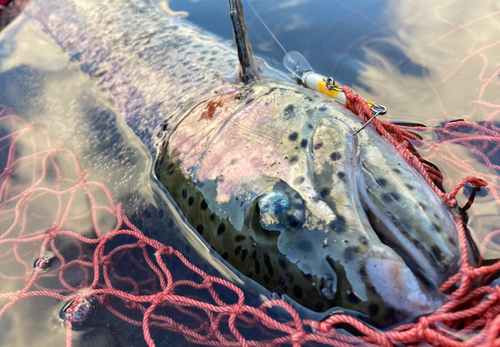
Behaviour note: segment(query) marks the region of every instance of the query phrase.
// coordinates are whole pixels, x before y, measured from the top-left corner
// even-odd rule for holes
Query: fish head
[[[294,84],[264,79],[228,93],[219,93],[192,108],[176,122],[169,123],[167,141],[164,149],[187,178],[200,189],[206,209],[223,220],[225,233],[211,237],[203,235],[214,248],[227,251],[227,260],[243,273],[273,289],[273,278],[294,278],[293,288],[300,286],[300,291],[284,291],[288,296],[314,288],[314,296],[332,305],[352,308],[373,315],[369,308],[375,302],[394,308],[406,315],[427,313],[437,308],[442,299],[435,288],[458,270],[459,256],[456,227],[451,216],[437,196],[389,143],[370,127],[355,135],[355,131],[362,125],[358,118],[340,104]],[[234,245],[234,251],[229,248],[234,239],[227,237],[228,223],[238,236],[243,235],[251,243]],[[203,213],[193,212],[193,225],[204,223],[204,231],[209,228]],[[253,257],[242,262],[239,254],[243,246]],[[267,268],[264,272],[258,261]],[[171,191],[179,187],[172,184]]]

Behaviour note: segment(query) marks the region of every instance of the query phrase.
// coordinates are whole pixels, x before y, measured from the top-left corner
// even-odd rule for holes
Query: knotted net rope
[[[226,280],[210,275],[193,265],[178,249],[145,236],[129,219],[122,203],[114,201],[108,188],[101,182],[89,180],[89,171],[81,167],[77,157],[71,150],[53,145],[47,131],[16,116],[7,107],[0,107],[0,153],[6,153],[6,157],[0,157],[3,171],[0,175],[0,222],[4,227],[0,234],[0,279],[9,285],[0,290],[0,325],[4,314],[29,297],[46,297],[60,300],[66,329],[66,346],[72,346],[72,329],[90,316],[97,307],[109,312],[124,323],[142,328],[145,342],[150,347],[158,344],[158,331],[166,330],[182,334],[190,343],[214,346],[275,346],[284,344],[298,346],[309,343],[346,347],[364,345],[382,346],[411,345],[423,343],[434,346],[500,346],[500,290],[499,286],[477,284],[479,279],[499,273],[500,262],[474,267],[469,264],[466,243],[466,224],[460,219],[456,219],[460,236],[463,265],[459,272],[442,285],[441,290],[448,294],[448,300],[438,311],[413,323],[387,331],[378,331],[347,315],[334,315],[322,322],[301,319],[296,311],[284,301],[275,299],[255,307],[246,304],[244,291]],[[423,161],[407,140],[415,135],[377,119],[373,124],[426,179],[448,205],[457,204],[455,197],[467,182],[477,187],[487,185],[487,180],[466,177],[447,194],[442,193],[433,183],[442,176]],[[476,140],[500,143],[500,129],[464,122],[459,125],[477,130],[474,136],[454,131],[455,123],[438,130],[452,135],[441,140],[461,144],[471,149],[481,150]],[[347,92],[348,98],[347,106],[363,117],[367,116],[355,94]],[[169,265],[174,258],[184,272],[192,274],[193,280],[177,279]],[[116,265],[125,260],[142,271],[142,277],[120,271]],[[54,212],[41,215],[34,212],[33,207],[49,203],[56,207]],[[93,227],[93,234],[79,232],[74,225],[90,222]],[[89,211],[78,210],[75,201],[83,197],[89,201]],[[269,313],[272,307],[281,307],[284,312],[279,320]],[[102,227],[102,220],[111,221],[111,230]],[[485,238],[483,248],[500,230]],[[247,333],[251,329],[260,331],[259,338]],[[356,332],[355,336],[344,332],[347,325]],[[492,189],[496,202],[500,204],[497,190]],[[185,296],[186,288],[190,289],[190,296]]]

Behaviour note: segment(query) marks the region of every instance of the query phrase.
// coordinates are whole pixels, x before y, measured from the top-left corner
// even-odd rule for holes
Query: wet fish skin
[[[360,125],[357,119],[339,105],[302,88],[276,80],[265,80],[249,86],[230,82],[238,64],[236,52],[212,36],[203,33],[185,21],[166,17],[145,2],[138,0],[105,0],[84,2],[73,0],[32,0],[26,11],[62,48],[80,69],[95,79],[136,134],[154,155],[154,135],[162,121],[167,118],[163,156],[158,162],[159,175],[195,229],[204,225],[203,237],[235,267],[270,289],[291,296],[311,309],[322,310],[336,305],[361,312],[367,320],[384,327],[411,315],[424,313],[435,308],[441,299],[435,290],[416,280],[398,255],[377,239],[364,212],[368,199],[360,199],[360,180],[373,174],[376,180],[379,176],[370,162],[370,141],[383,141],[375,134],[370,134],[366,141],[350,137],[350,131]],[[301,195],[305,208],[302,229],[294,233],[244,233],[243,225],[260,225],[260,213],[254,209],[259,194],[267,194],[284,184]],[[252,140],[267,139],[268,151],[256,151],[271,175],[250,159]],[[241,187],[224,178],[235,169],[256,174]],[[443,266],[442,274],[453,272],[456,252],[450,247],[425,236],[431,250],[435,246],[449,248],[455,256]],[[297,251],[310,248],[314,249],[302,263],[296,259]],[[209,126],[222,114],[228,122],[216,129]],[[226,142],[208,134],[226,132],[233,125]],[[219,154],[209,162],[221,172],[211,171],[205,160],[213,153]],[[226,149],[234,149],[238,155],[237,162],[227,156]],[[367,189],[367,196],[379,196],[380,189]],[[417,292],[417,298],[404,298],[407,291]],[[389,273],[397,273],[389,284],[384,280]],[[332,154],[342,166],[331,163]],[[266,75],[274,73],[260,64]],[[267,160],[265,153],[272,153],[274,158]],[[171,172],[171,177],[166,180],[161,177]],[[232,123],[236,114],[241,122]],[[237,236],[245,236],[245,240],[237,241]],[[436,273],[436,283],[443,276]],[[383,267],[384,271],[377,273],[376,268]],[[337,244],[336,252],[328,252]],[[322,137],[326,141],[319,147]]]
[[[365,212],[359,189],[366,175],[380,174],[369,167],[371,145],[382,151],[389,161],[417,183],[424,182],[384,139],[372,131],[361,137],[353,137],[352,130],[361,125],[358,119],[340,105],[297,86],[273,80],[265,80],[231,93],[203,102],[168,124],[165,141],[155,170],[158,177],[171,193],[190,222],[216,251],[243,273],[276,292],[287,295],[308,308],[318,310],[338,306],[361,313],[365,320],[380,327],[386,327],[409,317],[437,309],[442,299],[438,292],[420,281],[393,250],[382,243],[372,228]],[[289,197],[284,205],[258,211],[263,204],[276,203],[283,195]],[[434,194],[429,187],[422,186],[417,197],[428,200],[426,194]],[[442,264],[447,271],[454,272],[459,261]],[[448,223],[452,219],[445,209],[441,218]],[[389,191],[399,188],[390,181],[385,188]],[[270,209],[276,212],[273,219],[268,216]],[[442,205],[436,197],[430,204]],[[397,215],[402,225],[407,217]],[[383,170],[390,171],[392,167],[382,165]],[[285,220],[291,216],[295,217],[286,225]]]

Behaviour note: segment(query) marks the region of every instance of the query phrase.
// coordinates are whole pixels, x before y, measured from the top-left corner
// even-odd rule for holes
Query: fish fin
[[[247,33],[247,29],[242,6],[241,0],[229,0],[230,13],[232,22],[235,41],[237,47],[240,66],[240,70],[238,74],[238,79],[247,84],[256,80],[259,78],[259,70],[254,61],[252,49]]]

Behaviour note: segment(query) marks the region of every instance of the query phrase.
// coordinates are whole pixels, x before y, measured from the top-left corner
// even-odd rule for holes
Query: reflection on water
[[[459,118],[476,122],[497,120],[500,112],[500,41],[498,35],[500,28],[500,6],[497,0],[476,2],[468,1],[357,1],[353,2],[308,0],[285,0],[269,3],[254,0],[255,7],[286,49],[301,51],[317,71],[334,77],[344,84],[354,86],[366,97],[386,105],[390,111],[385,119],[418,122],[433,126],[448,120]],[[86,168],[92,171],[92,179],[105,183],[111,190],[114,198],[125,203],[127,211],[137,224],[151,228],[158,238],[173,226],[167,222],[172,216],[159,217],[159,210],[169,210],[168,203],[159,197],[163,192],[151,181],[149,170],[152,159],[135,136],[117,118],[114,104],[101,95],[100,87],[68,60],[56,43],[49,47],[41,29],[21,24],[9,34],[17,37],[14,41],[0,33],[0,103],[13,107],[16,113],[48,130],[57,143],[73,150]],[[32,345],[34,335],[38,344],[64,344],[64,329],[58,317],[61,304],[58,300],[25,300],[1,319],[0,340],[3,345]],[[189,13],[188,19],[228,40],[233,39],[225,0],[209,1],[171,0],[168,7],[177,12],[185,11]],[[498,228],[499,208],[491,194],[480,194],[469,212],[471,226],[476,240],[481,240],[489,232]],[[103,315],[80,336],[100,345],[129,345],[142,342],[141,331],[130,329],[137,336],[115,334],[113,324],[107,325],[107,317]],[[254,15],[247,9],[247,22],[255,53],[266,58],[273,66],[281,68],[282,53]],[[463,176],[463,170],[435,155],[436,146],[430,143],[420,151],[441,168],[446,177],[445,186],[448,190]],[[484,165],[477,155],[461,145],[449,145],[451,152],[461,159],[471,159],[466,163],[479,175],[494,181],[499,172]],[[177,242],[180,248],[194,244],[205,259],[197,259],[200,265],[210,258],[213,265],[230,277],[230,271],[211,257],[204,244],[195,238],[175,240],[175,233],[170,233],[169,243]],[[55,203],[44,202],[32,214],[45,217],[53,215]],[[92,225],[88,221],[67,226],[84,234],[92,232]],[[88,210],[89,202],[82,196],[78,196],[76,214]],[[16,183],[19,190],[29,184],[27,171]],[[490,244],[487,257],[498,257],[500,252],[495,244]],[[34,218],[28,228],[39,229],[44,227],[43,221]],[[1,281],[0,291],[10,291],[15,283]],[[435,133],[421,132],[427,140],[438,140]],[[143,217],[146,208],[155,211],[150,221]],[[465,195],[459,195],[459,202],[462,206],[467,200]],[[50,312],[41,318],[32,312]],[[0,164],[6,160],[5,152],[1,152]],[[34,55],[34,41],[41,45]],[[166,1],[157,2],[166,8]],[[175,230],[182,223],[176,220]],[[2,135],[9,129],[0,129]]]

